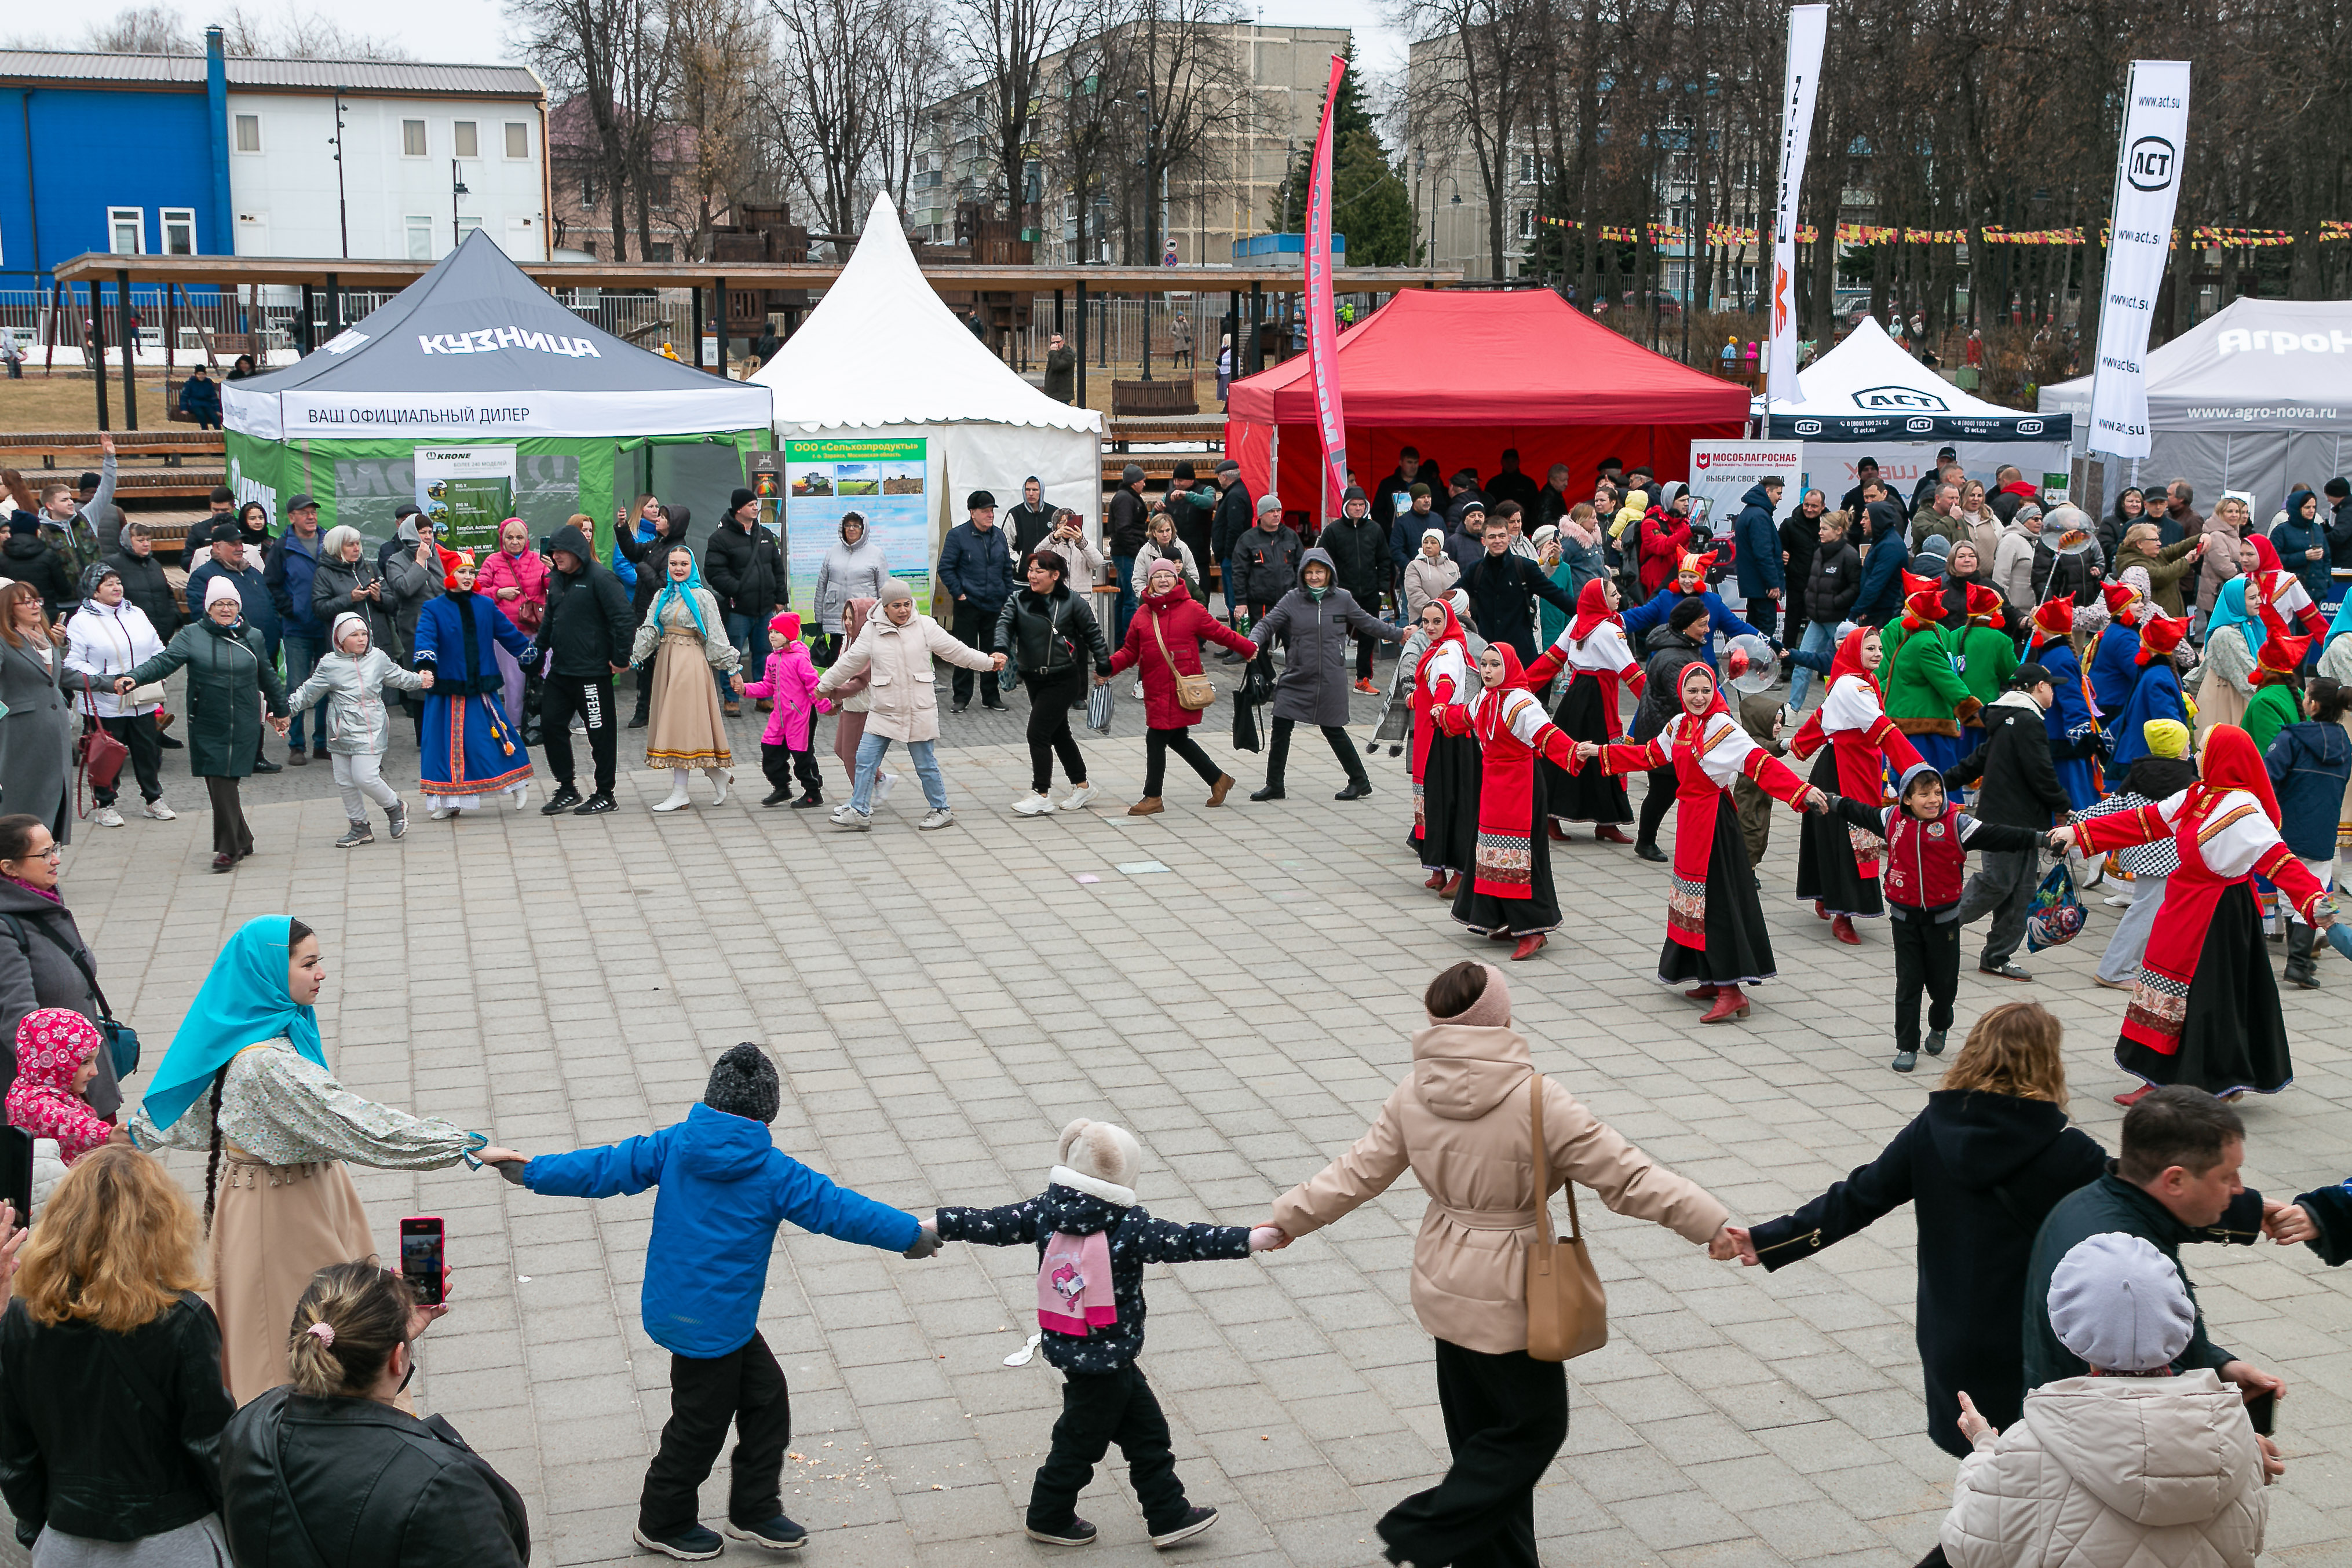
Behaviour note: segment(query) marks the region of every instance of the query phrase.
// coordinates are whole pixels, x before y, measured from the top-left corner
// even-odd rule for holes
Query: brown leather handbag
[[[1537,1361],[1563,1362],[1601,1348],[1608,1339],[1605,1294],[1580,1230],[1572,1180],[1564,1182],[1570,1218],[1570,1238],[1556,1239],[1548,1204],[1549,1167],[1542,1112],[1544,1080],[1540,1074],[1529,1075],[1538,1239],[1527,1249],[1525,1262],[1528,1355]]]
[[[1214,687],[1204,674],[1182,673],[1174,664],[1164,637],[1160,614],[1155,610],[1152,615],[1154,634],[1174,683],[1178,706],[1188,711],[1202,711],[1212,706],[1215,697]]]

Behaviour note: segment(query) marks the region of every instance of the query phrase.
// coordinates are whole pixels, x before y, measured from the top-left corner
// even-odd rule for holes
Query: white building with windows
[[[438,259],[479,227],[516,261],[545,261],[550,254],[546,96],[540,79],[528,68],[290,60],[231,60],[227,106],[230,189],[236,255]]]

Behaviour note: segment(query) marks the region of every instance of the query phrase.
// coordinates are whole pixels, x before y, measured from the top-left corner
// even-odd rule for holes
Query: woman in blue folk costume
[[[2025,660],[2039,663],[2050,673],[2056,699],[2044,715],[2056,776],[2073,810],[2083,811],[2102,798],[2097,766],[2101,737],[2082,666],[2071,639],[2075,607],[2072,600],[2062,596],[2046,601],[2033,611]]]
[[[502,647],[526,667],[537,657],[533,643],[488,601],[475,594],[476,567],[471,553],[457,552],[449,564],[443,594],[425,602],[418,616],[414,659],[427,685],[421,740],[422,789],[436,821],[460,810],[482,809],[491,794],[509,792],[518,810],[525,805],[533,771],[518,727],[504,711],[501,697],[504,683],[493,649]]]

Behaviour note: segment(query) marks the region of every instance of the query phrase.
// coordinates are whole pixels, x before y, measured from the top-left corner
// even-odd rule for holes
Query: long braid
[[[218,1170],[222,1156],[224,1141],[219,1114],[226,1071],[226,1066],[215,1077],[209,1098],[211,1125],[203,1218],[205,1235],[211,1234],[215,1204]]]

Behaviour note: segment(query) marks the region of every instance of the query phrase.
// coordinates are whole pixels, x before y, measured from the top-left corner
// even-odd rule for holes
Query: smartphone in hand
[[[2265,1391],[2246,1401],[2245,1406],[2253,1430],[2258,1436],[2274,1437],[2275,1392]]]
[[[421,1216],[404,1218],[400,1224],[401,1270],[420,1305],[441,1305],[446,1298],[446,1271],[445,1223],[440,1217]]]

